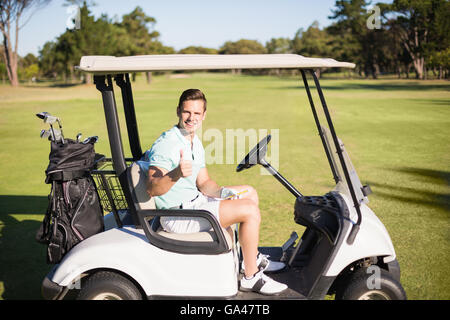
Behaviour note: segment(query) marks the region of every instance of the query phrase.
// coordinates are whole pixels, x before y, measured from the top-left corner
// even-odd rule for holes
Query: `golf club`
[[[61,134],[62,133],[58,130],[53,130],[50,129],[46,130],[41,130],[40,135],[41,138],[49,138],[47,139],[56,142],[60,141],[62,139]]]
[[[47,112],[42,112],[37,114],[36,115],[36,116],[44,121],[44,123],[48,123],[53,134],[52,135],[53,138],[55,135],[53,129],[52,123],[55,121],[52,119],[56,118],[52,116]]]
[[[43,120],[45,120],[46,115],[50,113],[47,112],[43,112],[36,114],[37,117]]]
[[[46,112],[42,112],[37,114],[36,115],[36,116],[44,121],[44,123],[46,123],[50,125],[50,129],[52,130],[53,134],[54,138],[55,137],[55,133],[53,128],[53,124],[57,121],[60,129],[60,138],[63,144],[65,143],[63,134],[61,122],[59,118],[55,116],[52,116],[50,113]]]
[[[49,130],[43,130],[45,129],[41,130],[40,134],[40,138],[49,138],[51,136],[51,132],[50,134]]]
[[[98,136],[91,136],[87,138],[82,142],[84,144],[91,143],[93,144],[97,142],[98,140]]]
[[[61,122],[59,118],[56,118],[56,120],[58,123],[60,131],[62,144],[65,144],[63,132]]]

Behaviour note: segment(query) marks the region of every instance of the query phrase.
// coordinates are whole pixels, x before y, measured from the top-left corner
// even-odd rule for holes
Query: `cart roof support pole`
[[[308,70],[311,74],[314,80],[327,122],[338,154],[345,177],[358,217],[358,221],[353,226],[347,241],[350,245],[353,243],[357,233],[358,233],[361,222],[361,215],[360,206],[355,193],[353,187],[347,167],[343,157],[342,150],[339,143],[328,109],[320,84],[314,70]],[[326,146],[320,124],[306,77],[305,71],[301,70],[302,77],[314,117],[327,157],[329,163],[336,183],[339,181],[336,171],[331,160],[331,157]]]
[[[117,112],[117,108],[115,100],[111,75],[106,76],[102,75],[100,76],[94,76],[94,83],[96,84],[96,88],[102,93],[102,97],[108,134],[112,156],[113,167],[121,185],[125,198],[126,198],[133,221],[136,227],[140,226],[139,218],[136,213],[133,202],[131,198],[131,193],[127,178],[127,169],[125,160],[118,116]]]
[[[139,137],[136,117],[132,91],[130,79],[128,73],[124,75],[120,74],[115,76],[116,83],[121,89],[123,105],[127,128],[130,147],[134,161],[140,160],[142,153]]]
[[[347,239],[347,243],[351,245],[354,241],[360,227],[361,221],[362,216],[359,203],[356,196],[353,185],[351,181],[347,166],[344,159],[343,155],[331,118],[320,84],[314,70],[309,70],[314,80],[323,109],[333,140],[338,154],[348,187],[358,216],[358,221],[354,224],[350,233]]]
[[[312,111],[319,135],[321,139],[327,158],[336,184],[340,180],[336,172],[336,169],[332,161],[331,156],[327,147],[326,144],[324,137],[324,133],[322,131],[320,123],[312,97],[309,86],[307,80],[305,72],[302,68],[301,72],[304,84],[307,94]]]
[[[105,76],[94,76],[94,83],[96,84],[96,88],[101,92],[103,103],[111,152],[112,153],[113,167],[118,177],[119,176],[126,171],[126,166],[121,137],[120,128],[117,112],[117,109],[114,94],[112,81],[110,75]]]

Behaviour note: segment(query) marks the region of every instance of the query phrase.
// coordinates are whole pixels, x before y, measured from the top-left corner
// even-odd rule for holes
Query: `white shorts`
[[[175,217],[165,216],[160,219],[161,225],[165,231],[175,233],[191,233],[209,231],[212,227],[211,223],[207,219],[199,217]],[[209,211],[219,222],[219,207],[221,199],[213,198],[206,196],[199,192],[198,197],[193,200],[182,203],[182,209],[203,210]]]

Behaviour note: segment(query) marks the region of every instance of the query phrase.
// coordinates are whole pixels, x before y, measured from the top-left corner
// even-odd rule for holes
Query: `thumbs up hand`
[[[180,151],[180,162],[178,168],[178,170],[180,177],[187,177],[191,175],[192,173],[192,161],[187,159],[184,159],[183,152],[182,148]]]

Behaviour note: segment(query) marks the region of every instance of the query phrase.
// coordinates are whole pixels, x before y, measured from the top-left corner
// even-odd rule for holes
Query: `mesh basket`
[[[97,165],[97,169],[91,171],[92,176],[96,184],[99,197],[104,211],[109,212],[113,211],[124,210],[128,208],[128,205],[121,186],[118,178],[114,169],[113,168],[111,159],[106,159]]]

